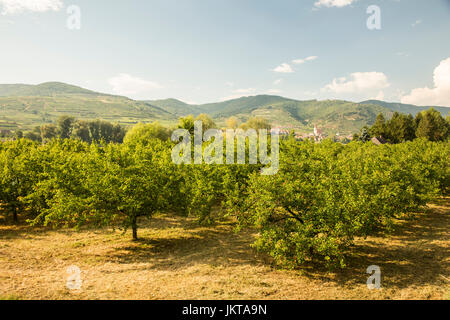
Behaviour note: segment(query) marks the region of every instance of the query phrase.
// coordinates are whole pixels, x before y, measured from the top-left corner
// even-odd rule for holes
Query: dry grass
[[[109,229],[80,231],[36,229],[25,226],[15,226],[0,224],[0,299],[244,299],[446,299],[450,299],[449,282],[450,277],[449,258],[449,218],[450,199],[446,198],[433,206],[413,220],[401,221],[393,234],[357,240],[347,269],[332,272],[311,266],[295,271],[281,270],[271,266],[269,259],[249,248],[254,236],[250,231],[235,234],[231,222],[224,222],[211,227],[200,227],[189,219],[160,216],[151,220],[140,229],[140,235],[144,240],[134,243],[129,240],[129,236]],[[81,267],[83,284],[81,291],[71,291],[66,288],[67,268],[72,265]],[[379,265],[382,270],[382,290],[368,290],[366,268],[370,265]]]

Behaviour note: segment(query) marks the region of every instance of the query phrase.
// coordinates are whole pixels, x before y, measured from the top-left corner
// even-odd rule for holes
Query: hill
[[[243,122],[254,115],[266,118],[275,127],[283,127],[302,132],[312,132],[314,125],[321,127],[324,132],[330,134],[338,133],[343,134],[348,134],[356,132],[363,126],[373,124],[378,114],[383,113],[388,119],[395,111],[414,114],[429,108],[397,103],[391,103],[375,100],[370,100],[357,103],[339,100],[326,100],[322,101],[314,100],[302,101],[271,95],[262,95],[245,97],[221,102],[196,105],[190,104],[174,99],[138,101],[121,96],[100,93],[60,82],[49,82],[37,85],[15,84],[0,85],[0,129],[27,130],[35,126],[53,122],[61,115],[71,115],[80,119],[101,119],[126,125],[131,125],[140,122],[151,122],[157,120],[166,125],[174,125],[179,117],[191,114],[196,115],[203,113],[209,114],[219,125],[224,126],[226,119],[232,116],[236,116]],[[441,107],[436,107],[444,116],[448,115],[449,108]]]
[[[302,101],[269,95],[260,95],[240,98],[221,102],[198,105],[191,105],[175,99],[148,101],[151,105],[155,105],[178,116],[185,116],[189,114],[197,115],[201,113],[210,114],[220,125],[224,125],[225,121],[228,117],[235,116],[244,121],[253,116],[259,116],[267,119],[274,126],[290,128],[305,132],[311,132],[315,124],[320,127],[324,132],[330,134],[338,132],[342,134],[357,132],[363,126],[373,124],[378,114],[382,113],[389,119],[395,111],[414,114],[429,108],[372,100],[359,103],[337,100],[328,100],[320,101],[316,100]],[[446,115],[450,109],[443,107],[436,107],[439,111]]]
[[[226,119],[232,116],[236,116],[243,122],[254,115],[265,118],[275,127],[285,127],[304,132],[312,132],[314,125],[318,125],[327,133],[350,133],[358,131],[362,126],[373,123],[380,112],[389,118],[393,112],[386,108],[376,105],[365,104],[361,105],[352,102],[333,100],[319,101],[315,100],[305,101],[299,101],[278,96],[264,95],[244,97],[221,102],[198,105],[190,105],[174,99],[146,101],[151,104],[159,107],[178,116],[185,116],[190,114],[197,115],[201,113],[206,113],[216,120],[219,125],[224,125]]]
[[[361,105],[352,102],[335,100],[317,101],[318,100],[300,101],[277,96],[261,95],[260,96],[244,97],[227,101],[193,106],[177,104],[179,115],[206,113],[213,117],[220,125],[224,125],[225,121],[228,117],[235,116],[244,122],[250,117],[257,116],[267,119],[273,126],[293,129],[303,132],[312,132],[314,125],[318,125],[327,133],[350,133],[358,131],[362,126],[373,123],[379,113],[383,113],[386,117],[390,117],[393,112],[386,108],[376,105],[371,105],[367,104]],[[167,108],[161,101],[151,101],[150,104],[156,104],[162,108]],[[165,110],[173,110],[171,105]]]
[[[166,99],[162,100],[145,101],[149,104],[158,107],[179,117],[186,116],[191,114],[196,115],[202,112],[196,105],[192,105],[188,104],[176,99]]]
[[[35,126],[53,122],[61,115],[70,115],[80,119],[102,119],[127,125],[135,124],[140,121],[147,122],[158,120],[164,122],[177,120],[175,115],[158,107],[145,102],[137,101],[124,97],[105,94],[58,82],[50,82],[37,85],[0,85],[0,129],[7,129],[14,130],[19,129],[26,130]]]
[[[400,113],[410,114],[415,115],[420,112],[428,109],[432,107],[438,111],[444,116],[448,115],[450,108],[446,107],[436,106],[430,106],[422,107],[414,105],[408,104],[396,103],[392,103],[376,100],[369,100],[367,101],[362,102],[359,104],[367,104],[378,105],[391,110],[395,112],[396,111]]]
[[[254,97],[246,97],[221,103],[204,105],[200,106],[201,109],[219,119],[223,120],[230,116],[237,116],[243,121],[252,116],[258,116],[268,119],[273,126],[287,127],[305,132],[312,132],[314,125],[321,127],[325,133],[350,133],[358,131],[364,125],[373,123],[378,113],[384,113],[387,117],[391,116],[392,112],[385,108],[374,105],[359,105],[352,102],[335,100],[331,100],[319,101],[315,100],[305,101],[299,101],[276,96],[256,96]]]
[[[61,95],[65,94],[70,95],[80,94],[81,95],[104,95],[93,91],[76,86],[58,82],[49,82],[36,85],[12,84],[0,84],[0,96],[50,96]]]

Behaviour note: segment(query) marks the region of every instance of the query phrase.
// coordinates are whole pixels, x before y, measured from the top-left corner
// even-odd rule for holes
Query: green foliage
[[[399,143],[407,141],[413,141],[416,137],[416,132],[415,134],[416,129],[415,122],[411,114],[406,115],[395,112],[392,118],[387,124],[387,130],[386,137],[390,142],[395,143]]]
[[[248,121],[240,126],[243,130],[253,129],[257,130],[262,129],[270,130],[271,129],[271,125],[270,124],[266,119],[259,117],[250,117]]]
[[[146,143],[154,139],[158,139],[162,141],[166,141],[170,138],[171,134],[170,130],[165,127],[161,126],[158,122],[155,122],[151,124],[144,124],[140,123],[137,125],[132,127],[127,133],[124,139],[124,143]]]
[[[60,116],[57,121],[57,125],[47,124],[40,127],[36,127],[32,135],[26,138],[37,141],[43,141],[44,143],[56,138],[67,139],[71,138],[78,139],[82,141],[90,143],[102,140],[107,143],[113,142],[116,143],[122,143],[126,133],[125,129],[118,124],[113,124],[109,122],[100,120],[89,121],[81,120],[77,120],[73,117],[65,116]]]
[[[248,185],[248,179],[250,175],[255,172],[259,172],[260,165],[190,165],[185,167],[184,178],[185,176],[185,188],[183,194],[186,200],[186,207],[188,215],[196,217],[200,223],[211,223],[216,219],[222,217],[227,214],[234,215],[233,206],[245,192]]]
[[[367,128],[365,126],[361,131],[360,135],[358,137],[358,141],[365,142],[366,142],[370,141],[371,137],[369,133]]]
[[[278,264],[289,267],[294,267],[308,261],[345,266],[345,255],[355,236],[366,236],[378,230],[389,230],[394,219],[414,210],[442,192],[448,191],[450,174],[447,162],[450,152],[449,145],[444,143],[436,144],[422,140],[403,144],[378,146],[368,143],[354,142],[346,146],[328,141],[318,144],[307,142],[298,143],[291,139],[282,142],[280,172],[274,176],[251,175],[248,190],[233,204],[241,227],[252,225],[260,231],[260,236],[255,244],[256,248],[270,254]]]
[[[217,127],[217,126],[213,120],[206,114],[202,113],[196,117],[195,121],[201,121],[203,126],[203,130],[204,132],[210,129],[216,129]]]
[[[239,127],[240,121],[237,117],[233,116],[226,120],[226,126],[228,129],[232,129],[234,130],[238,128]]]
[[[155,139],[149,144],[128,145],[108,144],[103,146],[95,144],[89,145],[83,142],[74,140],[55,140],[50,143],[39,147],[39,162],[43,169],[35,184],[29,188],[30,192],[24,199],[25,204],[39,213],[32,221],[33,224],[79,226],[88,223],[99,225],[120,224],[124,229],[133,228],[133,238],[137,240],[138,217],[150,217],[160,209],[168,206],[170,194],[173,190],[170,179],[178,169],[172,164],[168,144]]]
[[[439,112],[432,108],[428,110],[421,113],[417,121],[417,131],[416,135],[420,138],[425,138],[431,141],[446,141],[450,134],[450,127],[449,122],[444,119]]]
[[[41,126],[40,130],[41,134],[41,140],[44,142],[51,140],[57,137],[58,133],[57,132],[57,127],[54,125],[49,124]]]
[[[74,123],[75,123],[75,119],[74,117],[66,116],[60,116],[57,121],[57,128],[58,136],[63,139],[67,139],[71,137]]]
[[[180,118],[178,124],[178,128],[187,130],[192,134],[194,134],[194,126],[195,120],[193,115],[188,115],[190,116]]]
[[[25,133],[24,137],[29,140],[35,141],[37,142],[41,142],[42,140],[41,131],[40,127],[35,127],[34,130],[29,132]]]
[[[380,136],[384,136],[386,132],[386,120],[383,114],[381,112],[377,117],[375,122],[374,124],[370,129],[370,134],[373,136],[379,137]]]
[[[450,134],[450,127],[449,122],[445,120],[439,112],[432,108],[428,110],[418,113],[415,119],[413,118],[411,114],[407,115],[395,112],[390,120],[386,121],[382,113],[378,115],[374,125],[369,129],[369,133],[373,136],[382,137],[391,143],[401,143],[407,141],[411,141],[417,138],[425,138],[431,141],[446,141]]]
[[[32,224],[77,227],[87,224],[100,226],[111,225],[132,230],[134,240],[138,237],[139,219],[151,217],[159,211],[194,216],[202,223],[209,223],[226,214],[236,219],[238,228],[253,227],[260,231],[255,247],[272,256],[279,265],[294,267],[310,261],[332,265],[345,266],[345,258],[355,237],[369,235],[381,230],[390,230],[395,219],[414,211],[439,195],[450,194],[450,169],[448,165],[450,146],[448,142],[431,142],[426,139],[417,139],[411,142],[378,146],[371,143],[353,142],[345,146],[327,139],[318,145],[310,141],[299,142],[292,138],[282,140],[280,148],[280,169],[277,175],[265,176],[260,174],[261,165],[174,165],[171,158],[172,142],[159,138],[164,132],[158,124],[140,125],[129,133],[124,144],[109,143],[105,141],[90,143],[77,139],[52,139],[43,144],[24,139],[0,143],[0,211],[17,219],[19,213],[26,215]]]
[[[25,207],[21,201],[23,197],[25,197],[32,191],[32,186],[36,183],[39,172],[39,165],[34,156],[36,149],[36,145],[32,141],[24,139],[14,141],[10,141],[0,145],[0,207],[6,215],[13,215],[14,222],[18,222],[18,212],[24,211]]]

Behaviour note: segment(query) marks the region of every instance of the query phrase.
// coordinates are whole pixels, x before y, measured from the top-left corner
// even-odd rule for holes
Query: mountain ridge
[[[0,96],[49,96],[61,94],[76,94],[95,95],[99,95],[110,96],[107,94],[103,94],[87,89],[81,87],[60,82],[46,82],[39,84],[35,85],[23,84],[0,84]]]
[[[450,111],[450,107],[442,106],[429,106],[423,107],[415,105],[410,104],[406,104],[395,102],[387,102],[379,100],[367,100],[359,103],[362,104],[374,104],[382,106],[401,113],[411,113],[415,111],[416,114],[425,109],[423,108],[428,109],[432,107],[437,110],[443,114],[447,113]]]
[[[430,108],[398,103],[385,102],[378,100],[368,100],[357,103],[343,100],[299,100],[273,95],[259,95],[242,97],[226,101],[200,104],[189,104],[174,98],[155,100],[134,100],[127,97],[96,92],[76,86],[59,82],[46,82],[38,85],[16,84],[0,84],[0,129],[29,129],[34,126],[53,122],[61,115],[71,115],[81,119],[101,119],[126,125],[131,125],[141,122],[152,122],[157,120],[166,125],[175,125],[179,117],[204,113],[208,114],[220,125],[224,126],[227,118],[234,116],[244,122],[250,117],[257,116],[265,118],[275,126],[291,128],[309,133],[315,125],[321,126],[326,133],[350,133],[358,131],[363,125],[370,125],[375,121],[377,114],[382,113],[388,118],[395,112],[410,113],[414,115],[421,111]],[[445,116],[450,110],[446,107],[434,107]]]

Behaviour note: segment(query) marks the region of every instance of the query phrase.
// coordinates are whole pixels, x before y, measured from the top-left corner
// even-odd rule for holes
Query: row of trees
[[[32,225],[79,226],[86,224],[95,224],[101,226],[119,223],[125,230],[129,228],[133,229],[133,239],[137,239],[137,220],[141,217],[151,217],[156,211],[174,212],[179,214],[197,216],[200,222],[209,222],[213,219],[210,214],[214,206],[219,205],[224,198],[224,193],[237,183],[233,177],[237,176],[246,177],[240,172],[247,172],[251,167],[221,166],[179,166],[172,163],[171,152],[174,145],[170,142],[158,139],[135,136],[135,139],[128,138],[124,144],[89,144],[77,139],[55,139],[45,144],[38,143],[27,139],[12,140],[0,144],[0,204],[3,214],[10,215],[17,221],[19,212],[26,216]],[[223,184],[225,178],[227,183]]]
[[[33,141],[46,142],[56,138],[66,139],[71,138],[78,139],[82,141],[90,143],[102,140],[106,142],[122,143],[127,133],[126,129],[118,124],[114,124],[106,121],[98,120],[78,120],[70,116],[61,116],[57,119],[56,124],[47,124],[35,127],[32,131],[24,133],[21,131],[16,131],[16,138],[20,139],[25,138]],[[218,127],[214,121],[207,114],[201,114],[196,117],[192,115],[180,118],[177,125],[173,128],[164,127],[157,122],[146,124],[140,123],[132,127],[129,134],[130,137],[139,136],[148,138],[153,137],[164,141],[169,139],[173,130],[177,128],[182,128],[194,133],[194,121],[202,121],[204,131]],[[250,117],[246,123],[242,123],[237,117],[231,117],[226,122],[227,128],[234,129],[240,128],[245,130],[250,129],[270,129],[270,124],[264,119],[260,117]]]
[[[450,135],[450,116],[445,119],[442,117],[441,113],[432,108],[430,110],[424,111],[417,114],[415,118],[411,115],[402,114],[395,112],[390,120],[386,120],[383,114],[379,114],[373,126],[369,128],[364,128],[359,136],[355,137],[364,141],[373,137],[382,137],[391,143],[399,143],[407,141],[411,141],[417,138],[424,138],[430,141],[446,141]]]
[[[32,131],[26,132],[25,134],[21,131],[16,132],[16,138],[26,138],[30,140],[41,142],[46,142],[56,138],[66,139],[71,138],[79,139],[89,143],[102,140],[107,142],[122,143],[126,132],[125,128],[120,125],[101,120],[95,120],[91,121],[85,120],[78,120],[70,116],[60,116],[57,120],[56,124],[47,124],[35,127]]]
[[[261,129],[265,129],[270,130],[271,126],[269,122],[265,119],[261,117],[249,117],[246,122],[242,123],[240,119],[234,116],[232,116],[225,121],[226,129],[241,129],[245,130],[252,129],[258,130]],[[204,130],[215,128],[219,128],[214,121],[206,114],[201,114],[195,118],[191,115],[180,119],[178,124],[178,128],[188,129],[191,132],[193,132],[194,124],[195,121],[202,121]]]
[[[260,232],[255,247],[269,254],[281,265],[292,267],[311,261],[344,266],[347,251],[355,236],[366,236],[378,230],[389,229],[395,219],[418,208],[439,195],[448,194],[450,179],[448,161],[450,150],[449,142],[432,142],[422,139],[400,144],[378,146],[356,142],[345,145],[326,140],[319,145],[309,141],[299,142],[292,138],[280,142],[280,172],[272,177],[260,175],[261,165],[175,165],[170,158],[173,145],[164,135],[165,129],[157,124],[138,126],[131,130],[122,144],[110,143],[90,144],[79,139],[53,139],[44,144],[22,139],[0,143],[0,211],[17,219],[19,213],[27,216],[29,222],[34,225],[79,226],[85,224],[104,225],[117,225],[132,230],[133,239],[138,239],[139,219],[149,218],[157,212],[168,212],[197,217],[200,223],[207,223],[226,214],[236,219],[238,228],[254,227]]]
[[[158,121],[146,124],[141,123],[136,125],[129,130],[126,135],[124,141],[139,140],[147,140],[152,138],[156,138],[164,141],[169,140],[174,129],[179,128],[188,130],[192,135],[194,132],[194,124],[197,120],[202,122],[203,131],[206,131],[210,129],[217,129],[218,127],[214,120],[205,114],[201,114],[196,117],[189,115],[190,116],[180,118],[175,128],[172,129],[161,125]],[[235,117],[231,117],[226,121],[227,129],[237,129],[239,128],[244,130],[253,129],[257,130],[262,129],[269,129],[270,131],[271,126],[264,118],[258,117],[250,117],[247,122],[241,124],[239,120]]]
[[[227,128],[232,129],[237,129],[239,128],[244,130],[253,129],[257,130],[261,129],[265,129],[270,130],[271,126],[269,122],[265,119],[261,117],[250,117],[245,123],[241,123],[241,122],[237,117],[233,116],[226,120],[226,124]]]

